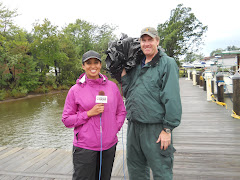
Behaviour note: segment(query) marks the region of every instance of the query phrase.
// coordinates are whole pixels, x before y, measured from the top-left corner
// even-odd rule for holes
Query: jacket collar
[[[158,52],[154,57],[148,64],[150,65],[148,66],[156,66],[156,65],[159,61],[162,55],[160,52],[160,50],[158,50]]]
[[[160,58],[165,54],[159,49],[158,48],[158,52],[148,64],[148,67],[155,66],[157,65],[160,60]],[[146,59],[146,57],[143,58]],[[142,61],[141,64],[142,66]]]
[[[82,84],[84,84],[85,83],[87,79],[86,74],[84,74],[81,78],[80,80],[79,78],[79,83]],[[99,76],[103,79],[102,82],[106,82],[106,80],[105,76],[100,73],[99,72]]]

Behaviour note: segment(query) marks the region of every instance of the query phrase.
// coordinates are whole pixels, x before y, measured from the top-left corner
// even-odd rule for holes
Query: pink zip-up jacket
[[[104,111],[101,116],[102,132],[102,150],[106,150],[110,148],[118,142],[117,133],[121,128],[124,122],[126,115],[126,111],[122,97],[117,86],[114,82],[108,80],[106,76],[100,74],[100,78],[95,80],[87,78],[85,73],[80,76],[75,85],[71,87],[66,98],[63,112],[62,117],[62,121],[66,127],[70,128],[74,128],[74,136],[73,145],[82,148],[97,151],[101,151],[100,120],[100,114],[92,117],[88,117],[87,112],[91,109],[96,105],[96,97],[100,91],[104,91],[105,95],[107,98],[107,102],[104,106]]]

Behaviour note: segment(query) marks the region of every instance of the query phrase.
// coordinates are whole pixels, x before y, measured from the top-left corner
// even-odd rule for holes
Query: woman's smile
[[[84,63],[82,67],[84,69],[86,74],[89,79],[97,79],[99,78],[99,74],[102,66],[101,62],[97,59],[95,58],[91,58],[85,62]]]

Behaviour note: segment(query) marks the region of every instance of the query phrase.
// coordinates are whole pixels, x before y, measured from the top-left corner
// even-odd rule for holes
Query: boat
[[[194,68],[204,68],[206,63],[203,61],[195,61],[192,63]]]
[[[182,67],[187,68],[193,68],[193,64],[189,62],[186,62],[182,64]]]

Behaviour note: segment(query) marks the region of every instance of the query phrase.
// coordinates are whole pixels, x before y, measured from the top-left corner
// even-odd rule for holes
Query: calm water
[[[61,117],[65,99],[67,93],[60,93],[58,94],[53,94],[40,96],[27,99],[19,100],[11,102],[0,103],[0,124],[1,128],[0,135],[0,146],[23,147],[50,147],[68,149],[72,147],[72,143],[73,133],[72,129],[66,128],[61,121]]]
[[[0,103],[0,146],[19,147],[47,148],[51,148],[72,149],[73,134],[73,130],[65,127],[61,120],[64,104],[67,92],[63,93],[44,95],[15,101],[9,102]],[[121,130],[118,135],[119,139],[118,148],[122,148],[122,134],[126,133],[126,128],[123,127],[123,131]],[[124,136],[124,144],[125,142],[125,135]],[[124,127],[128,125],[124,124]]]

